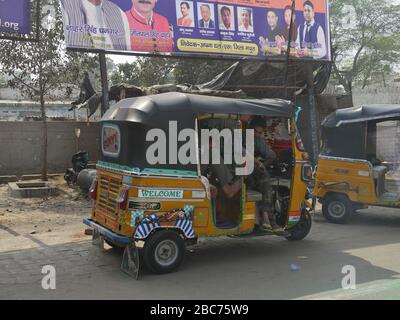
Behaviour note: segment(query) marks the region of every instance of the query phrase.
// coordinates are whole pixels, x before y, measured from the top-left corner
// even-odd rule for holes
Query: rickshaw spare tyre
[[[312,224],[312,219],[311,215],[308,211],[304,210],[302,214],[300,220],[298,221],[296,225],[289,229],[290,235],[286,237],[287,240],[292,241],[296,241],[304,239],[308,234],[311,228]]]
[[[322,205],[322,211],[325,218],[329,221],[333,223],[343,224],[347,222],[351,217],[354,211],[353,205],[346,195],[335,193],[331,193],[326,196],[323,200]]]
[[[185,243],[181,236],[177,232],[169,230],[160,230],[149,236],[145,243],[143,250],[143,255],[145,264],[150,271],[160,274],[171,272],[178,268],[184,259],[185,251]]]

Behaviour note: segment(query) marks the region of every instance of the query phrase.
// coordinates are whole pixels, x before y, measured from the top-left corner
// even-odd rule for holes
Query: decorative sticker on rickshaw
[[[123,176],[123,178],[122,183],[130,185],[132,184],[133,178],[129,176]]]
[[[132,210],[131,213],[131,221],[130,223],[131,227],[135,227],[137,225],[137,221],[139,221],[143,219],[144,215],[144,211],[142,210]]]
[[[116,157],[118,157],[120,152],[120,132],[119,128],[115,125],[109,124],[104,124],[102,130],[102,151],[105,156]]]
[[[290,225],[296,224],[300,221],[301,215],[300,213],[290,213],[288,223],[288,225]]]
[[[138,197],[143,198],[153,198],[174,199],[179,199],[183,198],[183,190],[173,189],[166,190],[160,189],[139,189],[138,192]]]
[[[138,239],[143,239],[147,237],[155,228],[161,228],[163,222],[168,222],[175,221],[175,226],[168,226],[168,228],[177,228],[181,230],[187,238],[195,238],[193,227],[193,218],[194,206],[187,205],[183,209],[181,208],[170,212],[164,213],[160,215],[152,214],[146,217],[139,221],[137,215],[132,221],[132,211],[131,214],[131,226],[137,225],[136,231],[134,237]],[[132,222],[136,220],[136,224]]]

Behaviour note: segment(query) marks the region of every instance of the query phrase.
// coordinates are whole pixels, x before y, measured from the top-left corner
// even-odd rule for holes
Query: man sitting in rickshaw
[[[219,154],[219,161],[215,161],[216,163],[209,161],[210,165],[202,165],[201,167],[202,175],[211,177],[218,182],[220,188],[226,197],[226,198],[230,199],[234,197],[241,189],[243,177],[236,179],[232,172],[228,167],[223,161],[222,157]],[[214,199],[217,195],[217,188],[211,183],[211,193]],[[210,150],[209,154],[211,158],[211,151],[213,147],[210,142],[209,146]]]
[[[271,231],[278,234],[282,234],[285,232],[276,222],[276,218],[274,212],[272,196],[272,190],[270,182],[270,177],[268,172],[265,167],[269,165],[276,159],[276,154],[265,141],[264,133],[265,121],[261,118],[255,118],[251,121],[250,126],[254,131],[254,162],[255,160],[254,170],[250,176],[246,180],[247,187],[261,193],[262,195],[262,199],[259,203],[261,214],[261,223],[260,223],[262,230]]]
[[[250,122],[250,128],[254,129],[254,171],[247,177],[242,176],[238,178],[234,176],[233,171],[224,163],[221,157],[218,165],[212,163],[207,167],[203,167],[202,173],[210,176],[217,180],[220,188],[226,197],[229,199],[233,198],[241,189],[244,178],[246,178],[246,183],[247,187],[261,193],[264,199],[259,203],[260,207],[260,226],[263,231],[271,231],[278,234],[286,232],[276,223],[273,207],[272,194],[272,190],[269,179],[270,178],[265,166],[269,165],[276,157],[275,153],[264,140],[264,128],[265,122],[260,118],[256,118]],[[214,197],[217,195],[217,188],[211,184],[211,190]],[[247,122],[251,120],[251,117],[241,117],[242,122]],[[257,157],[261,157],[262,161],[258,160]],[[210,150],[213,148],[210,144]]]

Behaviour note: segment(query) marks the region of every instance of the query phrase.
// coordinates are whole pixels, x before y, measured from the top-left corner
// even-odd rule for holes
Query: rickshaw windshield
[[[143,123],[127,122],[104,122],[102,127],[101,156],[101,161],[113,164],[117,168],[138,173],[153,173],[168,174],[191,175],[196,176],[198,172],[196,163],[182,163],[177,161],[178,153],[182,151],[185,146],[190,147],[194,154],[191,156],[196,157],[196,145],[197,141],[194,136],[189,134],[184,141],[178,141],[188,130],[194,133],[195,121],[185,121],[181,119],[183,121],[172,120],[166,123],[166,126],[151,126]],[[180,135],[179,132],[185,133]]]
[[[345,158],[358,159],[366,159],[366,138],[367,140],[366,122],[362,122],[360,123],[344,125],[338,128],[323,127],[322,132],[322,143],[321,155]]]

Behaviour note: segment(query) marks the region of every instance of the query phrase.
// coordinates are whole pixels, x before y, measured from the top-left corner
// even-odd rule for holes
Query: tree
[[[176,62],[173,58],[149,57],[138,57],[134,62],[118,64],[111,76],[111,81],[113,85],[124,83],[140,86],[150,86],[158,84],[164,84],[173,81],[172,76],[172,71],[174,68]]]
[[[207,82],[230,66],[234,62],[230,61],[226,61],[207,59],[188,59],[170,58],[148,57],[139,57],[132,63],[123,63],[118,65],[111,76],[111,81],[113,85],[124,83],[140,86],[149,86],[157,84],[175,83],[178,84],[182,83],[197,84]]]
[[[39,42],[35,43],[4,40],[0,42],[0,72],[7,74],[11,79],[7,82],[12,88],[16,88],[27,94],[33,99],[38,99],[40,103],[41,115],[43,125],[42,158],[42,179],[47,181],[47,126],[45,104],[45,97],[64,82],[74,85],[78,84],[82,76],[84,70],[82,66],[93,66],[93,57],[77,53],[65,52],[63,45],[63,29],[61,13],[58,0],[42,0],[42,6],[39,30]],[[35,21],[33,21],[33,28],[36,28]],[[70,90],[70,87],[66,86],[66,91]]]
[[[351,87],[354,81],[359,80],[365,86],[370,78],[378,76],[384,80],[384,74],[389,73],[398,62],[400,58],[400,21],[399,17],[400,5],[393,5],[389,0],[383,0],[378,2],[373,0],[338,0],[330,2],[331,30],[333,53],[333,76],[347,91],[351,91]]]
[[[216,60],[206,59],[182,59],[177,62],[174,68],[174,74],[176,83],[180,83],[199,84],[207,82],[231,66],[234,62],[230,61]]]
[[[117,65],[116,68],[111,75],[111,83],[114,85],[121,84],[119,83],[124,83],[134,85],[139,85],[139,81],[138,77],[140,73],[140,67],[138,63],[136,62],[131,63],[127,62],[126,63],[122,63]]]
[[[73,89],[80,89],[80,85],[86,71],[89,73],[92,84],[95,88],[101,87],[101,79],[99,67],[99,60],[98,55],[79,52],[68,51],[65,55],[66,61],[66,65],[65,69],[68,72],[59,75],[59,82],[65,85],[66,92],[65,92],[68,97],[70,97]],[[112,69],[114,66],[113,61],[107,57],[107,68]]]

